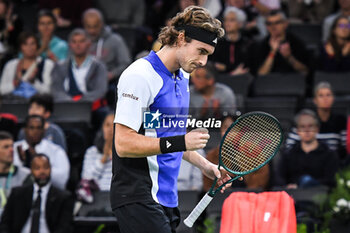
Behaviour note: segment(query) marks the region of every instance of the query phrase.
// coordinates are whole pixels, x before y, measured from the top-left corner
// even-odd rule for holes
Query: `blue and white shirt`
[[[137,60],[126,69],[121,76],[118,85],[118,99],[115,119],[113,123],[118,123],[126,126],[149,137],[163,137],[181,135],[186,134],[186,122],[189,104],[189,74],[181,70],[174,74],[169,72],[156,53],[152,52],[144,58]],[[155,155],[144,158],[120,158],[115,151],[115,147],[113,147],[113,175],[111,189],[111,197],[112,209],[130,203],[135,202],[154,201],[166,207],[176,207],[178,204],[177,191],[177,179],[182,158],[183,152],[177,152],[166,154]],[[154,128],[144,128],[144,120],[145,114],[158,113],[155,117],[155,122],[160,123]]]

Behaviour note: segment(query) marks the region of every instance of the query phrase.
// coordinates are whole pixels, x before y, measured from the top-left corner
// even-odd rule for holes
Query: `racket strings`
[[[237,172],[247,172],[252,170],[264,163],[268,159],[275,154],[276,149],[279,145],[281,136],[281,131],[278,122],[271,117],[264,115],[253,115],[244,118],[240,121],[226,134],[221,150],[221,159],[224,165],[232,171]]]

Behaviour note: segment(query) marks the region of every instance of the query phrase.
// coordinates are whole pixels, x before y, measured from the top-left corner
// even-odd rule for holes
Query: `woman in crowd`
[[[109,113],[106,117],[103,122],[102,128],[102,132],[98,133],[96,137],[95,143],[96,144],[87,149],[84,157],[82,173],[82,180],[88,181],[93,180],[101,191],[109,191],[112,175],[112,153],[113,131],[113,127],[114,113]]]
[[[47,10],[40,10],[38,18],[38,29],[40,40],[40,46],[39,53],[42,57],[46,58],[46,57],[56,62],[62,60],[66,59],[68,54],[68,46],[67,42],[61,39],[54,35],[55,30],[56,26],[56,19],[52,12]]]
[[[321,47],[320,56],[320,64],[319,69],[328,72],[345,72],[350,71],[350,21],[348,17],[344,16],[339,16],[334,22],[331,28],[331,34],[329,38],[325,44]]]
[[[23,57],[13,59],[7,62],[2,73],[0,88],[1,95],[13,94],[14,95],[29,98],[36,93],[50,93],[51,85],[51,72],[55,64],[50,59],[43,59],[38,56],[39,42],[35,34],[28,32],[22,32],[19,37],[19,47]]]

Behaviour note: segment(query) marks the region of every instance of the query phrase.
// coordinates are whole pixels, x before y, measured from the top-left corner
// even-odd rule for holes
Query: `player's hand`
[[[233,179],[225,169],[221,168],[221,169],[219,172],[218,166],[212,163],[210,163],[202,170],[203,174],[209,178],[214,180],[215,178],[219,179],[217,181],[217,186],[220,186],[231,179]],[[227,184],[219,191],[222,193],[228,188],[231,187],[232,182]],[[240,177],[238,180],[242,181],[244,177]]]
[[[199,128],[194,130],[193,130],[188,133],[185,135],[185,139],[186,149],[189,151],[193,151],[199,149],[201,149],[205,147],[210,137],[210,136],[207,129],[203,128]]]

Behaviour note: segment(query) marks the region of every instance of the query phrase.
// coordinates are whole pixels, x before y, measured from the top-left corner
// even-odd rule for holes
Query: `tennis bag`
[[[286,192],[282,191],[283,192],[264,192],[260,193],[236,192],[232,193],[224,202],[222,210],[221,226],[220,233],[296,233],[297,225],[294,203],[294,200]]]

